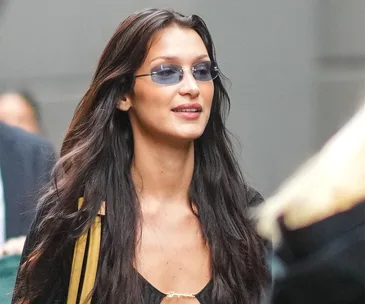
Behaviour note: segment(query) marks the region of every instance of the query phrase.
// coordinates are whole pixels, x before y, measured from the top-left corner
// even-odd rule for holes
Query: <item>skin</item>
[[[8,93],[0,96],[0,120],[10,125],[14,126],[19,127],[29,132],[40,134],[40,128],[34,111],[30,105],[19,95],[14,93]]]
[[[185,70],[183,80],[178,84],[165,86],[154,83],[149,76],[137,78],[133,92],[130,96],[125,96],[118,105],[120,110],[128,111],[132,126],[134,138],[134,157],[132,175],[141,204],[142,218],[139,228],[142,236],[137,246],[135,266],[139,273],[160,291],[166,293],[173,291],[179,293],[197,293],[203,289],[211,278],[210,251],[202,235],[200,223],[191,210],[188,199],[188,189],[192,179],[194,164],[194,140],[202,135],[209,118],[214,90],[213,81],[199,82],[194,79],[190,71]],[[209,60],[207,49],[198,34],[190,29],[172,26],[159,31],[151,40],[151,47],[142,66],[136,71],[136,75],[150,72],[156,65],[168,63],[178,64],[187,70],[197,63]],[[199,103],[203,109],[198,119],[194,120],[184,119],[170,110],[185,103]],[[200,303],[195,299],[165,299],[161,303]],[[162,56],[173,56],[173,59],[157,58]]]

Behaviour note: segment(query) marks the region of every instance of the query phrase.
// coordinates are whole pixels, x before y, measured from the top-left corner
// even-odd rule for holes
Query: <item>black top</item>
[[[67,302],[68,287],[69,283],[73,256],[74,244],[72,246],[68,246],[63,252],[62,257],[59,261],[52,260],[52,265],[47,257],[42,258],[42,272],[41,276],[46,279],[42,294],[35,300],[27,304],[63,304]],[[139,275],[140,282],[142,289],[143,304],[160,304],[163,299],[166,295],[160,291],[151,284],[141,275]],[[21,260],[21,264],[30,252],[35,242],[35,237],[34,228],[36,227],[39,220],[39,213],[33,223],[25,244]],[[195,295],[198,301],[202,304],[213,304],[212,295],[213,281],[211,280],[200,292]],[[247,200],[251,206],[259,204],[263,201],[263,197],[259,193],[252,189],[249,189],[247,196]],[[82,280],[86,265],[85,261],[84,263],[81,275],[81,280]],[[95,296],[92,300],[92,304],[96,304],[98,302]],[[88,249],[86,248],[85,252],[85,256],[87,256]],[[103,226],[104,216],[102,216],[102,230]],[[79,298],[81,293],[81,286],[79,289]],[[16,303],[14,297],[12,303]],[[87,240],[86,247],[88,246],[88,238]]]
[[[156,288],[144,278],[140,275],[139,277],[140,277],[142,285],[142,291],[143,295],[144,303],[159,304],[160,304],[163,299],[166,295],[167,294],[163,293]],[[195,294],[196,299],[202,304],[211,304],[212,302],[211,296],[212,288],[212,279],[199,293]]]
[[[264,303],[279,304],[365,304],[365,201],[349,211],[338,214],[301,229],[290,231],[282,225],[283,241],[280,247],[274,253],[272,262],[274,282],[271,295]],[[52,264],[44,262],[44,276],[49,278],[41,296],[30,304],[56,304],[66,303],[73,250],[72,246],[66,250],[61,261]],[[159,304],[165,295],[140,276],[144,302],[150,304]],[[212,280],[202,291],[196,295],[201,304],[211,304]],[[34,244],[34,234],[32,228],[25,245],[22,261]],[[251,201],[262,200],[261,196],[257,195]],[[97,299],[93,299],[93,304],[97,303]]]
[[[365,201],[350,210],[335,215],[313,224],[307,227],[291,231],[285,228],[281,220],[281,227],[284,241],[275,253],[273,261],[274,279],[274,285],[270,303],[279,304],[365,304]]]
[[[34,212],[38,198],[38,192],[45,184],[49,182],[51,170],[55,162],[55,155],[52,145],[46,140],[35,134],[29,133],[19,128],[10,126],[0,121],[0,165],[4,194],[6,226],[6,239],[26,235],[29,229],[34,216]]]

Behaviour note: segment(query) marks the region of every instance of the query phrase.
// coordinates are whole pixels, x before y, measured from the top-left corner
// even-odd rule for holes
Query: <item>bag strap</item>
[[[105,215],[105,204],[104,201],[99,212],[91,226],[92,227],[78,238],[75,244],[70,279],[67,301],[67,304],[77,304],[77,299],[79,290],[79,286],[81,283],[81,294],[79,303],[86,304],[91,304],[91,297],[89,297],[93,289],[95,281],[97,269],[100,250],[101,234],[101,219],[100,215]],[[88,234],[89,234],[89,242],[86,266],[83,282],[80,282],[84,259],[85,257],[86,246]],[[84,201],[82,197],[78,201],[78,209],[80,209]]]

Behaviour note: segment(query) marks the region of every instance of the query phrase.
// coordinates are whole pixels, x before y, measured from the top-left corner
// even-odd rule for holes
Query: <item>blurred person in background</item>
[[[42,188],[50,179],[51,170],[55,162],[55,156],[53,148],[51,144],[40,136],[27,132],[17,127],[10,126],[5,123],[0,121],[0,304],[10,303],[11,297],[9,294],[14,286],[16,274],[20,259],[20,255],[23,249],[25,238],[35,214],[37,202]]]
[[[273,241],[275,252],[272,262],[274,282],[271,303],[276,304],[290,303],[301,304],[365,304],[365,98],[364,105],[342,129],[326,143],[322,150],[299,169],[297,173],[287,181],[283,185],[276,194],[260,206],[258,228],[262,236]]]
[[[29,93],[25,92],[8,92],[0,94],[0,120],[10,125],[19,127],[29,132],[39,134],[41,133],[40,120],[40,115],[38,106],[36,102]]]
[[[216,59],[212,39],[204,21],[197,15],[185,16],[174,11],[162,9],[149,9],[131,15],[122,22],[105,48],[90,86],[77,108],[61,148],[61,158],[55,168],[55,182],[41,202],[35,221],[27,238],[13,298],[13,303],[114,303],[135,304],[183,303],[258,304],[269,279],[264,245],[248,215],[248,207],[262,202],[262,196],[246,184],[242,177],[225,124],[225,119],[230,102]]]
[[[52,145],[47,141],[41,137],[27,132],[17,127],[10,126],[0,121],[0,206],[1,224],[0,235],[0,255],[12,253],[21,253],[22,248],[21,241],[19,244],[9,239],[21,237],[22,240],[27,233],[34,216],[39,192],[44,185],[50,180],[50,176],[51,170],[55,162],[55,154]]]

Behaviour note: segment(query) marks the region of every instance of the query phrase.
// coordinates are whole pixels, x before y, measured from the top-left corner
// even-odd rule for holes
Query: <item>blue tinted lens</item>
[[[154,82],[161,84],[175,84],[181,81],[182,79],[183,73],[182,68],[176,65],[168,64],[163,64],[165,65],[160,65],[152,69],[151,73],[151,77]]]
[[[215,79],[218,75],[219,70],[215,64],[211,62],[207,61],[208,62],[203,62],[198,64],[193,67],[193,74],[196,80],[201,81],[209,81]]]
[[[176,84],[182,80],[184,71],[181,66],[176,65],[172,64],[163,64],[153,68],[150,75],[153,81],[159,84],[167,85]],[[205,61],[207,62],[202,62],[195,65],[192,69],[192,73],[194,77],[197,81],[209,81],[214,79],[218,76],[219,72],[218,68],[215,63],[209,61]]]

